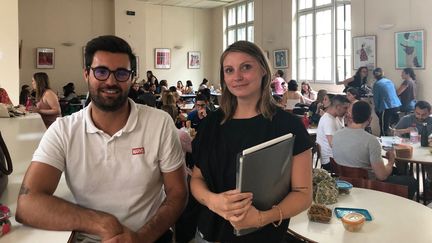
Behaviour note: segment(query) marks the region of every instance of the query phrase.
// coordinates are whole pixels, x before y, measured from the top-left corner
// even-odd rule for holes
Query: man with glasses
[[[100,36],[87,43],[85,54],[86,66],[84,74],[92,101],[88,107],[70,116],[59,119],[48,129],[33,156],[32,162],[25,175],[19,195],[16,216],[17,221],[34,227],[52,230],[78,231],[75,242],[170,242],[169,230],[181,213],[185,205],[187,193],[183,153],[174,124],[167,113],[145,106],[135,104],[128,96],[136,68],[136,60],[129,44],[122,39],[114,36]],[[63,200],[53,195],[61,176],[64,171],[67,182],[77,204]]]
[[[208,106],[208,102],[207,97],[203,94],[198,94],[196,98],[195,105],[195,109],[188,114],[188,118],[191,122],[191,127],[197,130],[201,122],[207,115],[210,112],[207,106]]]

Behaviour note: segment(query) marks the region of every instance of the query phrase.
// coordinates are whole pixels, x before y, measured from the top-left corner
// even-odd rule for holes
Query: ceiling
[[[146,3],[158,5],[173,6],[181,7],[202,8],[213,8],[222,6],[235,1],[236,0],[136,0],[139,1],[146,2]]]

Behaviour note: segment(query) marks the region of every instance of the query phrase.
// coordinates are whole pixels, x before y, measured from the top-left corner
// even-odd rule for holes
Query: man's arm
[[[114,216],[106,213],[84,208],[64,200],[53,195],[61,176],[61,171],[52,166],[38,162],[32,162],[26,173],[19,193],[16,214],[16,220],[21,223],[35,227],[50,230],[61,230],[70,231],[75,230],[101,236],[105,240],[123,232],[123,227]]]
[[[333,146],[333,135],[326,135],[326,137],[330,147],[332,148]]]
[[[166,194],[166,198],[154,216],[137,232],[138,234],[139,242],[154,242],[174,224],[186,206],[188,193],[186,180],[185,169],[184,165],[172,172],[162,173],[163,175],[164,186]]]
[[[395,160],[395,155],[393,151],[387,151],[386,156],[388,160],[388,162],[386,165],[382,160],[370,164],[374,172],[377,179],[382,181],[387,179],[388,176],[391,175],[393,168],[393,167]]]

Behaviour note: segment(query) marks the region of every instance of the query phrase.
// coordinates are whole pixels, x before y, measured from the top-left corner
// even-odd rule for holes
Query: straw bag
[[[0,198],[7,186],[8,180],[8,175],[12,174],[13,168],[11,158],[8,150],[2,136],[0,131]]]

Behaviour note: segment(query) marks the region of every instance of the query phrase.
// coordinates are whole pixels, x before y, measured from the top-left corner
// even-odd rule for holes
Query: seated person
[[[205,95],[208,101],[208,103],[207,108],[211,111],[217,110],[216,109],[215,105],[212,99],[211,92],[209,88],[205,88],[198,91],[200,92],[197,93]]]
[[[132,86],[129,91],[128,97],[132,99],[135,103],[136,102],[138,97],[144,93],[144,92],[141,88],[139,83],[138,82],[134,82]]]
[[[19,101],[20,105],[26,106],[27,102],[27,101],[30,97],[31,100],[30,94],[30,90],[31,92],[30,86],[25,84],[21,86],[21,90],[19,98]]]
[[[311,123],[315,125],[317,125],[322,115],[324,115],[325,111],[330,104],[330,98],[326,90],[322,89],[318,91],[317,95],[317,99],[313,102],[311,104],[309,107]]]
[[[338,164],[351,167],[362,168],[368,169],[370,179],[377,179],[381,181],[408,186],[409,198],[413,198],[417,184],[414,178],[407,176],[401,176],[393,175],[393,166],[395,162],[395,156],[394,151],[387,151],[388,164],[385,164],[381,155],[381,145],[375,136],[370,134],[364,130],[369,124],[371,120],[371,107],[366,101],[358,101],[352,105],[352,123],[346,128],[336,132],[333,137],[333,157]]]
[[[348,99],[344,96],[340,95],[336,95],[331,99],[330,106],[326,109],[326,113],[322,116],[318,124],[316,142],[320,145],[321,149],[321,160],[322,168],[326,169],[327,171],[331,171],[330,157],[333,157],[332,149],[333,145],[333,136],[336,131],[341,130],[344,126],[342,118],[345,114],[348,108],[349,104]]]
[[[153,94],[150,87],[155,85],[149,82],[145,82],[143,86],[143,93],[140,94],[137,98],[136,104],[137,103],[147,105],[151,107],[155,107],[156,105],[156,98]]]
[[[409,134],[412,126],[415,125],[418,131],[419,135],[421,135],[424,129],[423,124],[426,123],[426,127],[428,136],[430,136],[432,132],[432,124],[431,109],[431,105],[426,101],[417,101],[416,105],[415,103],[414,113],[402,117],[395,127],[394,134],[409,138]],[[428,175],[428,184],[432,189],[432,166],[423,165]],[[406,170],[406,164],[397,163],[397,167],[404,171]]]
[[[196,98],[195,107],[195,108],[192,112],[188,113],[188,118],[191,122],[191,127],[197,130],[200,124],[210,111],[208,108],[208,102],[206,96],[202,94],[198,94]]]
[[[78,97],[75,92],[75,90],[74,83],[71,82],[64,86],[63,87],[64,98],[66,101],[77,100],[78,98]]]
[[[303,96],[301,94],[298,90],[298,85],[296,81],[294,80],[290,80],[288,83],[288,91],[283,94],[283,101],[285,105],[285,110],[292,111],[293,111],[296,104],[301,103],[303,104],[304,102]]]
[[[0,103],[2,103],[8,105],[12,105],[12,103],[10,99],[6,90],[2,88],[0,88]]]

